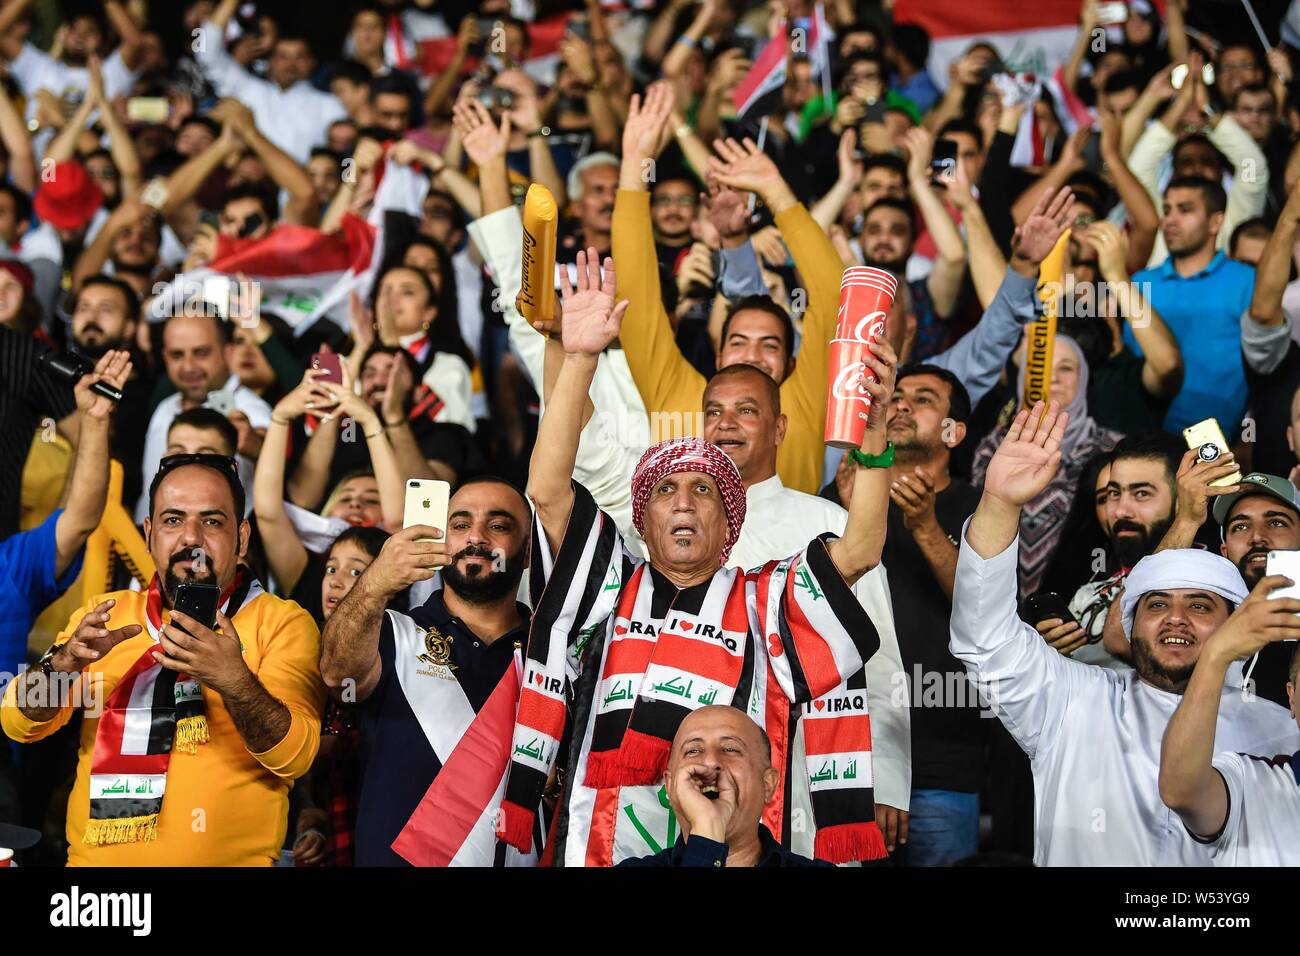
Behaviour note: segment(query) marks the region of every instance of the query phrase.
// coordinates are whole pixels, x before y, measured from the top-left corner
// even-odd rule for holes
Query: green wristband
[[[893,443],[889,442],[884,452],[877,455],[868,455],[856,448],[851,450],[849,454],[851,460],[859,466],[867,468],[888,468],[893,466],[895,459],[895,447]]]

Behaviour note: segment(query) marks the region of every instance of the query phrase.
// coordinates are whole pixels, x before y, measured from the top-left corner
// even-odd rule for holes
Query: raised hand
[[[1069,215],[1073,199],[1072,189],[1064,187],[1054,195],[1044,194],[1024,222],[1016,230],[1012,238],[1013,258],[1021,259],[1036,268],[1051,251],[1069,224]]]
[[[871,401],[864,444],[868,441],[871,434],[884,431],[887,424],[888,410],[895,387],[898,363],[896,353],[888,341],[881,337],[874,346],[875,354],[868,354],[863,357],[868,369],[874,374],[874,379],[866,379],[863,384],[871,396]]]
[[[1021,409],[989,464],[985,475],[984,494],[1018,509],[1040,494],[1048,485],[1059,469],[1061,461],[1060,443],[1068,420],[1068,413],[1060,410],[1058,403],[1053,402],[1045,409],[1041,400],[1030,410]]]
[[[499,127],[494,123],[490,112],[476,99],[453,107],[453,125],[461,135],[463,147],[470,158],[480,168],[495,161],[504,161],[507,151],[512,130],[509,114],[503,115]]]
[[[748,235],[750,220],[750,215],[746,200],[738,191],[712,183],[710,191],[701,195],[701,201],[705,208],[709,220],[717,231],[724,245],[736,245]]]
[[[1274,590],[1292,585],[1293,581],[1282,575],[1269,575],[1260,580],[1247,598],[1209,639],[1203,653],[1213,654],[1222,661],[1240,660],[1249,657],[1271,642],[1300,640],[1300,600],[1270,596]]]
[[[918,126],[910,129],[904,134],[904,140],[907,151],[907,167],[909,184],[914,185],[929,183],[931,159],[933,155],[934,135],[923,127]]]
[[[594,247],[577,253],[577,289],[569,283],[567,269],[561,269],[562,310],[561,331],[564,352],[573,355],[597,356],[617,338],[623,317],[629,305],[629,301],[615,302],[616,282],[613,258],[606,257],[604,265],[604,277],[602,282],[599,254]]]
[[[1127,279],[1126,259],[1128,247],[1127,241],[1122,233],[1114,224],[1104,220],[1097,220],[1079,233],[1079,237],[1098,251],[1098,263],[1101,275],[1109,281],[1123,281]]]
[[[308,368],[299,384],[276,404],[272,412],[272,421],[277,424],[285,424],[301,417],[309,411],[320,411],[330,409],[336,404],[334,397],[325,389],[324,383],[319,380],[329,373],[326,369]]]
[[[779,189],[787,188],[785,182],[774,162],[760,150],[753,140],[746,138],[742,144],[732,138],[714,140],[715,157],[710,157],[708,173],[709,178],[725,186],[754,193],[766,201]]]
[[[1210,498],[1241,490],[1241,485],[1236,484],[1219,486],[1212,484],[1238,472],[1239,468],[1231,451],[1226,450],[1218,459],[1208,462],[1200,460],[1197,449],[1190,449],[1184,456],[1176,475],[1177,495],[1175,514],[1175,521],[1189,529],[1199,528],[1209,518]]]
[[[93,391],[91,387],[96,381],[102,381],[121,392],[130,376],[132,369],[130,353],[124,350],[108,352],[99,359],[92,373],[82,376],[74,388],[77,407],[85,417],[101,422],[109,420],[117,406],[116,402]]]
[[[674,106],[674,95],[671,85],[666,81],[657,81],[650,86],[643,99],[635,93],[631,99],[622,139],[624,164],[630,160],[638,162],[655,156],[662,140],[663,131]]]
[[[856,189],[863,179],[864,173],[864,164],[856,158],[856,150],[857,136],[856,129],[848,128],[841,134],[837,150],[837,157],[838,173],[840,181],[848,183]]]
[[[386,383],[380,411],[385,425],[398,425],[407,420],[407,400],[414,386],[414,378],[409,362],[399,354],[394,356]]]

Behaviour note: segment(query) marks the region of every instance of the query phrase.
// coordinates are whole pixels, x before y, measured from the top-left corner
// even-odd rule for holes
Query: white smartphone
[[[226,416],[232,411],[236,409],[235,398],[232,391],[225,389],[220,389],[209,392],[204,402],[204,406],[218,412],[221,416]]]
[[[161,210],[165,205],[169,197],[169,191],[166,178],[161,177],[155,177],[146,186],[141,195],[140,202],[157,210]]]
[[[1284,575],[1296,583],[1289,587],[1274,590],[1270,595],[1270,599],[1294,598],[1300,600],[1300,551],[1294,550],[1271,550],[1267,556],[1266,575]]]
[[[1106,2],[1097,4],[1097,22],[1102,26],[1124,23],[1128,18],[1129,12],[1127,2]]]
[[[1197,450],[1201,461],[1212,462],[1230,453],[1231,449],[1216,419],[1210,418],[1183,429],[1183,433],[1189,449]],[[1232,474],[1211,483],[1212,486],[1228,486],[1237,484],[1243,479],[1239,470]]]
[[[446,481],[427,479],[409,479],[406,484],[403,525],[404,529],[416,525],[423,525],[442,530],[445,540],[450,498],[450,484]]]

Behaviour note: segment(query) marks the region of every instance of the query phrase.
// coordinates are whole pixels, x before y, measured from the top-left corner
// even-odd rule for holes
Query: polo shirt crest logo
[[[456,680],[452,673],[457,667],[450,660],[453,637],[449,635],[444,635],[434,626],[423,630],[423,637],[425,652],[419,655],[417,659],[431,666],[429,670],[417,670],[417,674],[436,677],[446,680]]]

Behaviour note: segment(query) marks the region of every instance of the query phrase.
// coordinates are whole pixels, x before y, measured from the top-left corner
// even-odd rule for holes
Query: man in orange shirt
[[[149,490],[150,516],[143,529],[159,573],[145,592],[120,591],[96,598],[75,615],[38,666],[9,684],[0,707],[0,724],[9,737],[23,744],[44,738],[65,725],[78,707],[84,709],[76,780],[68,804],[69,865],[269,865],[276,861],[285,836],[290,783],[309,769],[318,749],[324,691],[319,672],[319,634],[310,616],[298,606],[265,593],[243,563],[250,533],[236,463],[223,455],[187,454],[164,458]],[[181,582],[214,583],[220,592],[214,629],[171,607]]]

